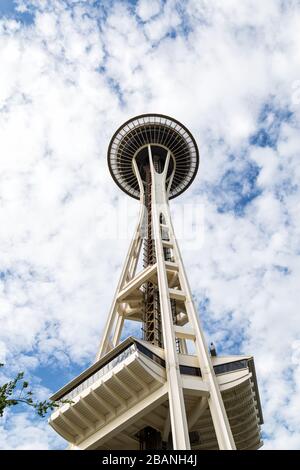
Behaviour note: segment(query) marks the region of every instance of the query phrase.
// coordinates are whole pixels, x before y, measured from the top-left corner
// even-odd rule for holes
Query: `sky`
[[[174,214],[184,207],[197,207],[201,217],[191,244],[188,233],[178,238],[195,299],[208,341],[214,341],[220,354],[254,354],[265,423],[263,427],[264,449],[300,449],[300,225],[299,220],[300,198],[299,131],[300,119],[300,2],[296,0],[184,0],[95,1],[88,0],[0,0],[0,362],[7,364],[1,371],[0,380],[5,381],[22,369],[39,399],[45,399],[93,362],[136,219],[138,203],[125,196],[111,180],[106,161],[108,143],[115,130],[128,119],[138,114],[155,112],[170,115],[188,127],[197,141],[200,152],[200,169],[194,182],[184,194],[171,203]],[[48,425],[46,420],[35,416],[31,410],[22,407],[6,412],[0,423],[0,449],[63,449],[67,444]],[[183,227],[177,222],[175,231]]]

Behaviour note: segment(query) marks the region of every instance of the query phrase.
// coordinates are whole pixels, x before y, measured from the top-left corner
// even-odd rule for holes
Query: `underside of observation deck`
[[[172,437],[170,431],[169,407],[164,356],[164,350],[150,345],[144,341],[128,338],[128,339],[54,395],[53,399],[71,399],[72,403],[63,405],[51,415],[50,422],[51,426],[74,447],[82,449],[128,449],[137,450],[141,448],[140,433],[146,429],[162,441],[164,449],[172,449]],[[245,356],[214,357],[214,366],[222,396],[236,445],[238,449],[256,449],[261,446],[260,427],[262,417],[256,380],[253,358]],[[219,449],[207,400],[208,390],[203,380],[195,356],[179,355],[185,403],[192,449]]]
[[[150,144],[158,148],[170,150],[175,167],[175,171],[170,191],[169,199],[176,197],[188,188],[196,176],[199,164],[199,154],[196,142],[192,135],[187,128],[178,121],[168,116],[157,114],[144,114],[131,119],[123,124],[112,137],[108,150],[108,165],[112,176],[117,185],[127,194],[134,198],[139,199],[140,195],[140,191],[138,183],[133,167],[132,163],[138,152],[140,152]]]

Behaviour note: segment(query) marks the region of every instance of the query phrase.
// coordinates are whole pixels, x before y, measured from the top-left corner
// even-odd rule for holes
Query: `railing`
[[[78,394],[90,386],[107,373],[130,356],[137,351],[145,355],[154,362],[165,368],[165,360],[160,357],[143,345],[137,342],[129,344],[126,348],[120,351],[115,357],[84,379],[76,386],[67,393],[59,398],[72,400]],[[214,366],[214,370],[216,375],[230,372],[248,367],[248,360],[244,359]],[[180,374],[197,376],[201,377],[201,372],[200,368],[183,365],[180,365]]]
[[[122,362],[136,351],[136,346],[134,342],[122,351],[109,362],[87,378],[65,395],[64,394],[63,399],[68,399],[70,400],[97,381],[100,378],[106,374],[111,370],[118,364]]]

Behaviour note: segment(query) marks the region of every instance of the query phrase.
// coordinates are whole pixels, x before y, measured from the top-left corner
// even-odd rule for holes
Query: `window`
[[[155,362],[164,367],[165,367],[165,361],[157,355],[155,354],[143,345],[136,343],[137,349]]]
[[[181,373],[185,375],[200,376],[201,378],[201,373],[200,368],[183,365],[180,365],[180,373]]]
[[[248,362],[245,358],[245,360],[236,361],[224,364],[222,364],[214,366],[214,370],[216,374],[221,374],[225,373],[230,372],[248,367]]]
[[[165,225],[166,224],[166,220],[164,214],[162,213],[160,213],[160,224],[164,224]]]
[[[162,240],[170,241],[169,240],[169,232],[167,228],[165,227],[161,227],[161,234]]]
[[[172,250],[169,248],[164,247],[163,249],[164,253],[164,257],[165,261],[174,262],[174,259],[172,255]]]

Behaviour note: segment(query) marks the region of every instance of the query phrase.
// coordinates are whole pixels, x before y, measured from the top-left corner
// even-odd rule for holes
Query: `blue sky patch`
[[[92,364],[88,364],[79,366],[73,362],[71,365],[61,366],[60,367],[58,363],[56,368],[53,364],[46,366],[40,366],[36,368],[34,372],[41,380],[41,385],[50,389],[53,393],[57,391],[64,386],[70,381],[76,377]]]
[[[253,163],[245,162],[244,168],[240,170],[233,168],[228,169],[221,178],[217,185],[213,189],[212,195],[217,205],[217,209],[219,213],[233,212],[238,216],[243,216],[246,206],[262,192],[257,186],[256,183],[259,172],[259,167]]]
[[[281,181],[277,184],[275,186],[275,192],[276,198],[282,202],[286,199],[286,197],[297,192],[298,190],[298,185],[290,178],[286,178]]]
[[[290,270],[287,266],[275,265],[274,264],[274,269],[278,271],[284,275],[286,275],[290,274]]]
[[[3,17],[11,19],[16,19],[14,20],[19,21],[24,24],[28,25],[34,22],[34,14],[28,11],[26,12],[20,12],[16,10],[17,5],[15,1],[13,0],[1,0],[0,3],[0,19],[4,18]]]
[[[6,270],[4,271],[0,271],[0,281],[1,281],[5,282],[3,281],[7,280],[7,278],[12,276],[12,272],[10,270]]]
[[[198,306],[198,311],[202,321],[208,343],[213,342],[219,355],[237,354],[238,355],[243,354],[243,343],[245,339],[245,324],[242,324],[240,328],[236,328],[232,329],[230,325],[233,317],[233,312],[224,312],[221,320],[216,320],[211,310],[209,298],[203,297],[199,300],[195,299]],[[222,332],[222,341],[219,342],[215,340],[215,336],[219,336]]]
[[[277,108],[271,104],[267,102],[262,108],[258,120],[258,131],[250,136],[249,143],[256,146],[263,147],[267,147],[276,148],[281,126],[285,122],[289,121],[293,114],[287,109],[281,108]]]
[[[126,105],[126,104],[122,90],[119,82],[109,77],[107,78],[107,82],[110,88],[113,92],[118,98],[119,104],[121,108],[125,107]]]

